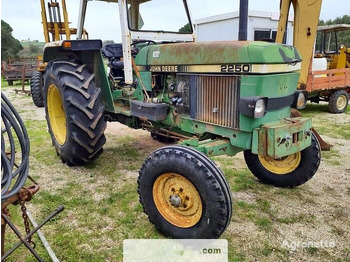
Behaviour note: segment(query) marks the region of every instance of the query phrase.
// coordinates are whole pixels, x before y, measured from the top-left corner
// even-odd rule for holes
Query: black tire
[[[34,71],[32,74],[30,82],[30,87],[32,99],[34,104],[38,107],[44,107],[43,88],[43,75],[42,73],[38,71]]]
[[[104,134],[106,126],[106,121],[103,116],[104,106],[100,98],[101,89],[96,87],[94,79],[94,75],[90,73],[86,65],[65,61],[51,61],[46,68],[46,72],[44,76],[44,93],[46,117],[51,137],[57,152],[63,162],[69,165],[82,165],[95,159],[102,153],[104,145],[106,141]],[[50,118],[48,110],[48,90],[51,85],[58,89],[62,101],[61,101],[66,121],[66,137],[63,144],[59,143],[56,138],[50,123]]]
[[[195,150],[188,147],[176,146],[167,146],[155,151],[147,158],[140,171],[138,181],[138,191],[140,198],[140,202],[149,218],[150,222],[154,224],[157,229],[165,235],[177,238],[200,238],[204,239],[211,238],[218,238],[222,234],[229,224],[232,216],[232,199],[229,186],[223,174],[220,170],[209,158]],[[192,226],[186,228],[177,226],[167,220],[159,211],[155,203],[153,195],[153,187],[156,179],[166,173],[174,173],[179,174],[187,179],[193,184],[200,196],[202,205],[202,212],[198,222]]]
[[[338,90],[331,95],[329,99],[329,111],[332,113],[336,114],[343,113],[345,112],[349,102],[349,95],[346,91],[342,90]],[[342,101],[343,102],[339,104],[340,101]]]
[[[7,81],[9,86],[13,86],[14,82],[13,84],[14,81],[13,80],[9,80]]]
[[[244,151],[244,155],[246,163],[251,172],[262,182],[268,184],[278,187],[295,187],[301,185],[305,183],[312,178],[317,171],[320,164],[321,156],[321,152],[319,143],[316,137],[312,132],[312,139],[311,146],[301,151],[301,156],[299,165],[291,172],[286,174],[277,174],[270,171],[264,167],[259,159],[258,155],[254,154],[249,150]]]

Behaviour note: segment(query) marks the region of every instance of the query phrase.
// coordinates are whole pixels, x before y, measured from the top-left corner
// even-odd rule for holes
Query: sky
[[[13,36],[20,40],[26,39],[44,41],[43,30],[41,22],[40,5],[40,0],[1,0],[1,19],[10,24],[13,29]],[[120,43],[121,38],[118,8],[117,4],[93,1],[88,3],[88,7],[85,25],[91,39],[113,40]],[[239,0],[187,0],[191,11],[193,20],[210,16],[237,11],[239,10]],[[344,6],[348,6],[349,0],[323,0],[320,19],[326,20],[335,18],[346,14],[350,15],[350,11],[339,7]],[[249,0],[249,9],[252,10],[274,12],[279,12],[279,0]],[[66,0],[70,24],[70,27],[76,27],[79,5],[80,0]],[[172,9],[171,12],[164,5],[165,11],[169,16],[169,23],[177,20],[176,13],[183,13]],[[158,22],[156,14],[153,18],[155,23]],[[160,2],[166,2],[166,0],[157,0]]]

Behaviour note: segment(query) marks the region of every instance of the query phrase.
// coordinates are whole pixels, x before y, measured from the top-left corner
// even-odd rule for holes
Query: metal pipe
[[[248,0],[240,0],[239,20],[239,29],[238,40],[241,41],[246,41],[247,39],[248,18]]]
[[[4,247],[5,235],[6,225],[4,220],[4,223],[1,224],[1,256],[3,256],[4,252]]]
[[[12,223],[7,217],[7,216],[3,214],[1,215],[2,217],[6,222],[14,231],[21,240],[20,242],[19,242],[10,250],[3,256],[2,256],[1,260],[3,260],[13,253],[13,251],[17,249],[22,243],[26,245],[30,251],[34,254],[32,251],[32,250],[36,253],[32,247],[31,247],[27,241],[27,239],[33,235],[36,232],[50,220],[64,210],[64,208],[63,206],[59,206],[56,210],[52,212],[49,216],[45,218],[43,222],[34,229],[26,236],[23,238],[20,233],[15,227]],[[19,235],[17,234],[18,232],[19,234]],[[38,260],[41,261],[43,260]]]
[[[43,26],[45,41],[46,43],[50,42],[49,38],[48,25],[45,6],[44,0],[39,1],[41,2],[41,14]]]
[[[59,27],[57,8],[57,3],[56,5],[52,3],[52,11],[54,22],[54,35],[55,41],[59,41],[60,40]]]
[[[54,27],[54,23],[52,15],[52,9],[50,3],[46,3],[48,4],[48,10],[49,18],[51,29],[51,31]],[[53,32],[51,32],[51,37],[52,41],[55,41],[55,36]]]
[[[86,12],[87,6],[87,0],[80,0],[79,11],[78,17],[78,21],[77,30],[76,39],[82,39],[83,30],[85,19]]]
[[[22,240],[14,247],[1,257],[1,261],[5,260],[9,255],[23,243],[28,249],[35,257],[38,261],[43,261],[41,258],[34,249],[27,241],[27,239],[31,236],[28,234],[24,239],[18,229],[15,226],[8,217],[4,214],[1,215],[1,216],[14,232],[18,237],[18,238]]]
[[[60,38],[62,41],[62,30],[63,32],[62,23],[63,25],[61,18],[61,13],[59,3],[56,4],[57,8],[56,6],[57,10],[58,21],[59,29]]]
[[[161,128],[159,130],[163,132],[165,132],[169,134],[177,137],[186,139],[190,139],[192,137],[187,136],[174,132]]]
[[[53,262],[59,262],[59,261],[55,254],[51,248],[45,237],[41,231],[42,230],[38,230],[37,233],[44,246],[47,251]],[[34,228],[38,227],[38,225],[29,211],[27,209],[27,215]]]
[[[68,14],[66,6],[65,0],[60,1],[62,2],[62,7],[64,20],[64,24],[66,37],[67,40],[70,40],[70,31],[68,18]]]

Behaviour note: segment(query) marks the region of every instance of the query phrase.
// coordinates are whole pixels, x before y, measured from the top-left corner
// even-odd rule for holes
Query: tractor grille
[[[197,99],[196,118],[201,121],[232,128],[239,129],[239,116],[238,112],[239,90],[239,78],[236,76],[212,75],[197,75]]]

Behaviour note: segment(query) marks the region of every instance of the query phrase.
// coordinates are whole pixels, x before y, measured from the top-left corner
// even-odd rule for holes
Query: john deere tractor
[[[160,0],[115,0],[106,2],[118,2],[122,39],[122,43],[104,46],[100,40],[81,40],[88,0],[81,0],[77,40],[64,40],[47,44],[44,50],[44,62],[48,62],[44,77],[44,97],[47,122],[54,146],[62,161],[70,165],[82,165],[96,159],[102,152],[106,140],[104,134],[107,121],[117,121],[135,129],[141,128],[150,131],[155,137],[175,140],[179,143],[158,149],[146,159],[139,172],[138,189],[141,203],[151,222],[165,235],[177,238],[218,238],[223,232],[231,220],[232,206],[230,188],[222,172],[209,157],[221,155],[233,156],[242,151],[249,169],[261,182],[280,187],[294,187],[304,183],[313,177],[320,165],[320,147],[312,131],[311,118],[290,118],[291,108],[302,108],[306,102],[305,92],[297,90],[301,57],[296,49],[286,45],[262,42],[196,42],[189,9],[185,0],[168,1],[165,7]],[[188,23],[190,31],[182,33],[177,30]]]

